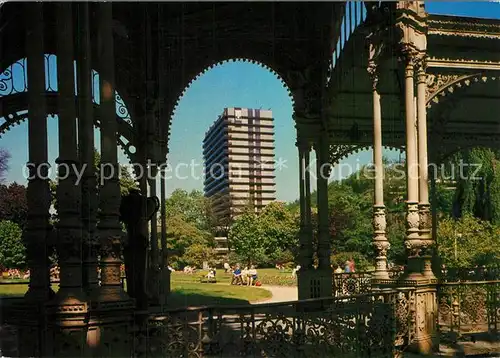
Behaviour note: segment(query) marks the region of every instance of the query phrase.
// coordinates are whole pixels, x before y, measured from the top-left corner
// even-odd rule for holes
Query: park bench
[[[217,281],[215,277],[208,278],[206,275],[204,275],[200,277],[200,283],[216,283]]]

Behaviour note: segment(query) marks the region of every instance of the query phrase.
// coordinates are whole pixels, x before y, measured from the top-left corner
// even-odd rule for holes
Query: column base
[[[299,300],[324,297],[332,297],[333,284],[332,281],[333,277],[331,268],[325,269],[317,269],[311,268],[305,270],[301,268],[298,273],[298,296]]]
[[[372,274],[372,278],[375,280],[388,280],[390,279],[388,271],[384,270],[377,271],[377,270]]]
[[[77,305],[65,303],[56,304],[52,303],[44,304],[21,299],[9,306],[8,314],[4,319],[4,323],[11,328],[13,347],[7,352],[9,356],[36,357],[133,357],[133,307],[116,306],[112,307],[91,309],[86,302],[81,302]]]
[[[298,286],[298,299],[302,300],[319,297],[319,283],[316,276],[316,270],[312,268],[307,269],[302,268],[297,272]]]
[[[410,336],[411,340],[407,351],[423,355],[430,355],[439,351],[439,336],[437,324],[438,313],[438,309],[436,280],[430,280],[424,277],[424,279],[415,281],[409,280],[398,280],[398,287],[404,287],[414,290],[413,299],[409,308],[410,312],[413,316],[409,319],[412,323],[410,327]]]

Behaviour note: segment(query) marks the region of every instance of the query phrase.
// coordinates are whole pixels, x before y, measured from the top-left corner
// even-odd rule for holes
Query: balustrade
[[[439,299],[439,316],[438,320],[441,337],[445,342],[448,341],[455,343],[460,339],[477,340],[491,336],[497,336],[500,319],[500,280],[494,281],[446,282],[441,284],[438,289]]]
[[[147,326],[138,335],[137,356],[164,356],[231,357],[240,355],[289,356],[308,356],[312,355],[362,357],[374,356],[381,357],[391,357],[409,343],[412,290],[383,290],[369,294],[305,300],[281,303],[225,307],[206,307],[171,311],[149,317]]]

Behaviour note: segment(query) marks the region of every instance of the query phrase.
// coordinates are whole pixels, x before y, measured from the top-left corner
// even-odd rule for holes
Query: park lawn
[[[296,286],[297,284],[296,279],[291,277],[291,270],[279,271],[274,268],[267,268],[263,269],[258,269],[258,279],[263,285],[284,286]],[[173,272],[171,276],[172,283],[179,282],[199,282],[201,276],[206,275],[206,271],[200,270],[193,274],[186,274],[180,271]],[[223,269],[219,269],[216,274],[217,282],[230,283],[232,275],[228,273],[225,273]]]
[[[234,286],[229,284],[229,278],[228,282],[220,283],[179,282],[178,282],[174,278],[172,281],[172,292],[169,298],[169,306],[173,308],[191,306],[220,305],[240,305],[252,303],[265,300],[271,298],[272,294],[267,290],[257,287]],[[2,284],[0,287],[0,298],[19,297],[23,296],[28,288],[27,284]],[[53,289],[57,290],[57,285],[53,285]]]
[[[183,282],[181,283],[173,281],[172,284],[172,292],[169,298],[169,306],[174,307],[199,306],[212,305],[244,305],[270,299],[272,296],[271,292],[265,289],[257,287],[235,286],[228,283],[191,283]]]
[[[272,296],[270,292],[264,289],[257,287],[234,286],[230,285],[232,275],[228,273],[224,273],[224,270],[218,270],[216,275],[217,279],[217,284],[200,283],[200,277],[206,274],[206,271],[199,271],[194,274],[185,274],[182,272],[173,272],[171,276],[172,292],[169,305],[176,307],[210,305],[235,305],[252,303],[268,299]],[[281,285],[292,286],[296,285],[296,280],[291,278],[291,270],[281,272],[273,268],[266,269],[258,269],[259,279],[264,285]],[[19,297],[24,295],[28,288],[27,283],[22,284],[0,284],[0,297]],[[58,285],[53,285],[54,290],[58,289]],[[4,280],[5,283],[10,281]]]

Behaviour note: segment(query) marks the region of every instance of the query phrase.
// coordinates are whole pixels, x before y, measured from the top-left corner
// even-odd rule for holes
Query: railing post
[[[499,304],[498,297],[500,293],[498,289],[499,285],[498,283],[490,284],[491,288],[490,293],[491,300],[488,305],[488,312],[490,316],[489,325],[489,333],[496,336],[498,335],[498,317],[497,312],[499,308]]]

